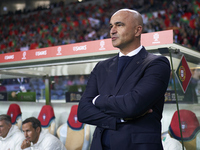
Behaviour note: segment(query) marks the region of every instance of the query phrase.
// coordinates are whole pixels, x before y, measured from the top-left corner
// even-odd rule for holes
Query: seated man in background
[[[162,138],[162,142],[164,150],[183,150],[181,142],[180,142],[177,140],[169,136],[171,135],[167,134],[169,133],[165,134],[165,136],[160,137]],[[185,150],[186,150],[185,146],[184,149]]]
[[[4,115],[0,115],[0,150],[21,150],[21,145],[24,139],[24,137],[22,133],[18,127],[19,126],[13,125],[12,125],[11,121],[11,117],[9,115],[3,114]]]
[[[41,128],[41,124],[39,120],[34,117],[29,117],[31,118],[28,118],[22,122],[22,129],[24,133],[25,139],[23,142],[21,146],[21,149],[28,150],[36,150],[34,149],[41,150],[67,150],[58,138],[51,134],[47,131],[42,131]]]

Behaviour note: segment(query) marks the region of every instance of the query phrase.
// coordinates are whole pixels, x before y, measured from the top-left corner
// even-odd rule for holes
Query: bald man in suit
[[[164,102],[164,97],[168,84],[170,73],[170,65],[168,59],[162,56],[157,56],[147,52],[145,48],[141,44],[141,35],[143,27],[143,21],[140,13],[136,11],[128,9],[121,9],[113,14],[110,20],[110,34],[113,46],[119,48],[119,54],[104,61],[99,62],[92,71],[85,91],[80,101],[78,109],[78,121],[96,126],[93,137],[93,140],[91,146],[91,150],[163,150],[161,139],[161,121]]]

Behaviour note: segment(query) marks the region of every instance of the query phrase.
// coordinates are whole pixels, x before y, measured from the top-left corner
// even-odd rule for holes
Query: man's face
[[[113,46],[121,49],[122,50],[127,47],[129,47],[130,48],[134,42],[136,37],[136,32],[137,24],[134,19],[133,14],[129,13],[131,12],[124,11],[122,11],[115,14],[111,17],[110,24],[110,34],[112,41]]]
[[[37,143],[37,142],[39,138],[40,132],[40,128],[39,127],[35,129],[32,127],[32,123],[30,122],[26,123],[22,125],[22,130],[24,133],[25,138],[29,141],[35,143],[33,144]]]
[[[6,122],[5,120],[1,120],[0,123],[0,136],[4,138],[6,137],[12,125],[7,123]]]

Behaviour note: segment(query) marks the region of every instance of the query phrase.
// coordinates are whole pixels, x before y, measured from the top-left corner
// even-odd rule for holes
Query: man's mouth
[[[116,37],[113,37],[111,38],[113,42],[115,40],[118,38]]]
[[[30,137],[26,137],[26,140],[30,141]]]

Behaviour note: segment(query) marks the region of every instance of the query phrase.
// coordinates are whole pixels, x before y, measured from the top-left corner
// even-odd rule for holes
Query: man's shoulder
[[[98,66],[106,66],[112,63],[114,62],[112,61],[115,61],[117,59],[118,55],[111,57],[107,59],[103,60],[99,62],[98,61]]]
[[[40,144],[44,147],[59,148],[63,147],[63,146],[60,140],[55,136],[50,133],[47,133],[43,134],[43,140],[42,138],[40,143],[37,144]]]
[[[58,142],[59,139],[55,136],[50,133],[45,133],[43,137],[43,141],[53,142],[54,143]]]
[[[148,51],[147,56],[145,60],[146,61],[159,60],[170,62],[169,61],[167,58],[167,57],[161,55],[157,55],[152,53],[150,53]]]
[[[18,132],[16,132],[12,135],[15,137],[17,137],[17,140],[25,139],[25,138],[22,132],[20,131]]]
[[[22,132],[17,126],[13,125],[13,127],[11,131],[11,137],[18,137],[19,139],[24,138],[24,136]]]
[[[102,61],[100,62],[105,63],[112,62],[114,60],[118,57],[118,55],[114,55],[116,56],[113,56]]]
[[[21,142],[25,139],[24,135],[20,129],[15,129],[12,134],[8,139],[12,141],[12,142],[16,144],[19,143],[23,143]],[[18,127],[17,126],[17,128],[18,128]]]
[[[140,57],[147,59],[151,60],[150,59],[152,60],[154,59],[161,58],[167,58],[165,56],[159,55],[152,53],[148,52],[144,46],[138,54],[140,55]]]

